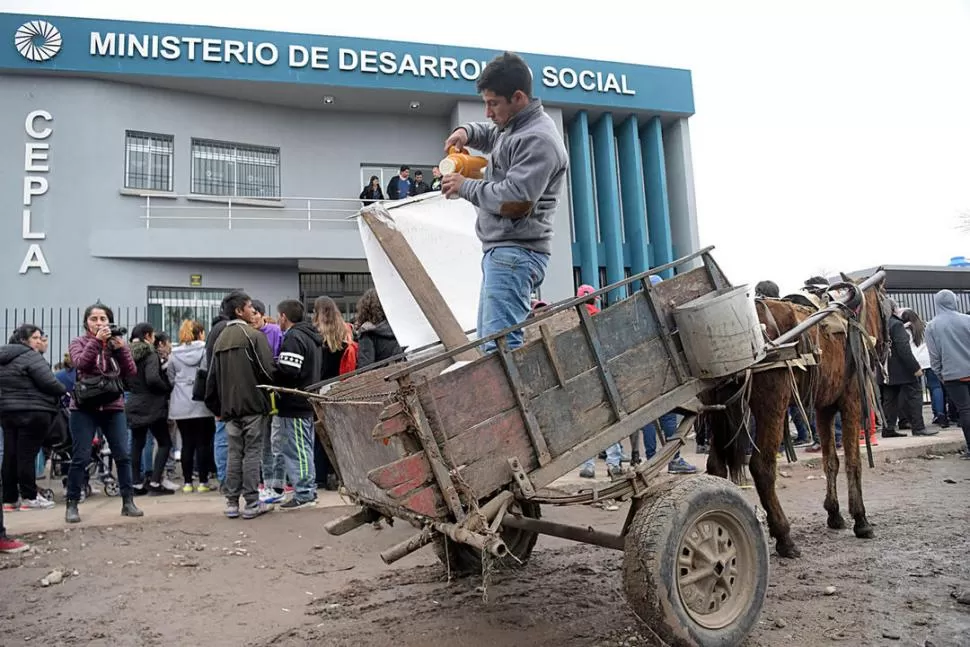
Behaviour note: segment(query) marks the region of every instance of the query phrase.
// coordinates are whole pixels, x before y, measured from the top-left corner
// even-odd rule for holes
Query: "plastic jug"
[[[458,173],[467,178],[472,179],[482,179],[483,175],[483,170],[487,164],[487,158],[459,152],[454,146],[450,147],[448,156],[440,161],[438,166],[442,174]]]

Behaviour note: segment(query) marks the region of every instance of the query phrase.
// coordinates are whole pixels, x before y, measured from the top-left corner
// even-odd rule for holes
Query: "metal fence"
[[[912,309],[926,322],[930,321],[935,315],[935,307],[933,303],[933,298],[937,291],[905,291],[888,289],[887,292],[900,306]],[[960,312],[970,312],[970,291],[954,291],[958,301]]]
[[[3,335],[2,340],[5,344],[15,329],[20,325],[26,323],[37,325],[47,334],[49,341],[48,351],[45,355],[52,366],[60,362],[67,351],[71,339],[80,335],[83,329],[82,323],[84,308],[78,307],[29,307],[25,308],[3,308]],[[135,325],[148,320],[148,308],[144,306],[110,306],[113,311],[115,322],[129,330]]]

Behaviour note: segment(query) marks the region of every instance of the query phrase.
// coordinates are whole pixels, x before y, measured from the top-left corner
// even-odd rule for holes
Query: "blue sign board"
[[[0,70],[159,76],[275,82],[476,96],[474,83],[485,64],[500,52],[473,48],[229,28],[0,13]],[[534,73],[534,94],[551,104],[649,111],[691,116],[694,110],[691,74],[685,70],[522,53]]]

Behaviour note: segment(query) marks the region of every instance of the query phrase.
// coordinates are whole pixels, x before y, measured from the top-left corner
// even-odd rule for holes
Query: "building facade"
[[[0,185],[4,233],[0,238],[0,307],[4,308],[6,329],[26,318],[48,327],[75,328],[77,309],[96,301],[130,309],[168,331],[189,315],[208,322],[225,292],[239,287],[272,306],[283,298],[335,297],[347,313],[371,283],[354,216],[363,186],[376,174],[384,188],[403,163],[429,178],[449,131],[461,122],[485,119],[474,83],[484,65],[500,52],[458,47],[207,27],[0,13]],[[570,297],[578,284],[604,285],[694,251],[698,246],[688,120],[694,109],[690,71],[522,53],[535,75],[534,91],[562,131],[570,154],[570,178],[557,216],[554,252],[541,295],[548,300]]]

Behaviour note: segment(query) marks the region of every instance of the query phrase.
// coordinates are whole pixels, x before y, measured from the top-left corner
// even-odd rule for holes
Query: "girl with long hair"
[[[353,340],[351,327],[346,323],[335,301],[329,297],[321,296],[316,299],[314,303],[313,324],[323,339],[323,359],[320,380],[327,380],[340,375],[340,362],[349,345]]]
[[[201,322],[187,319],[182,322],[178,334],[178,345],[172,349],[166,372],[173,387],[170,398],[169,417],[176,422],[182,438],[181,462],[184,481],[183,492],[188,493],[195,492],[204,493],[210,491],[209,482],[216,419],[203,402],[193,399],[193,393],[199,369],[206,367],[205,342],[205,332]],[[198,486],[194,486],[194,474],[198,474]]]

